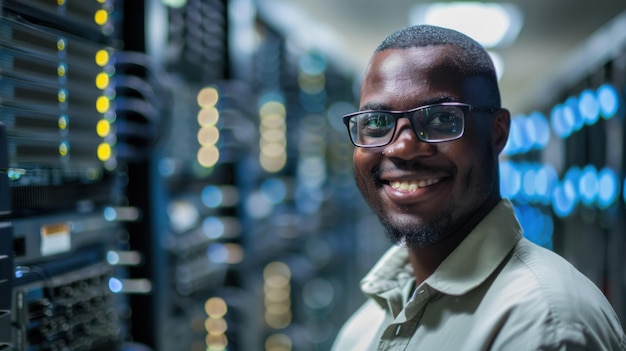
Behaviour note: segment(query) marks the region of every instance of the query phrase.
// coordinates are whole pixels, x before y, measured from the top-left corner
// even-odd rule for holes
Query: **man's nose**
[[[425,142],[419,139],[415,132],[410,120],[406,118],[402,118],[397,121],[396,131],[391,142],[383,148],[383,154],[388,157],[393,157],[405,159],[409,159],[417,157],[423,157],[433,155],[437,147],[431,143]]]

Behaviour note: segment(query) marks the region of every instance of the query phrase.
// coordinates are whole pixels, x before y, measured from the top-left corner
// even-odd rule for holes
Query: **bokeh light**
[[[620,103],[617,91],[611,84],[605,83],[600,86],[597,90],[597,97],[599,105],[599,110],[600,114],[603,118],[607,119],[611,118],[615,116],[619,108],[619,103]]]
[[[597,204],[600,209],[605,209],[609,207],[614,204],[617,199],[620,189],[620,185],[617,174],[613,170],[609,168],[603,168],[598,175],[598,187]]]

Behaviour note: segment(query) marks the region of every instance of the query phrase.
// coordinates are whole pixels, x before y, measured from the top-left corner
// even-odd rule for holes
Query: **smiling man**
[[[355,180],[366,201],[378,216],[394,246],[380,260],[361,282],[361,288],[369,298],[342,328],[333,347],[334,351],[365,350],[626,350],[626,338],[617,316],[604,296],[594,284],[561,257],[526,240],[509,201],[501,198],[499,187],[499,156],[509,136],[510,113],[502,108],[495,70],[487,53],[478,43],[456,31],[430,26],[413,26],[392,34],[379,46],[371,59],[361,87],[360,111],[342,117],[353,145]]]

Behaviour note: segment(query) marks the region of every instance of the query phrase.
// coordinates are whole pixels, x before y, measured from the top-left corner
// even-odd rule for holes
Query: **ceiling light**
[[[181,8],[187,5],[187,0],[162,0],[162,3],[166,6],[173,8]]]
[[[521,28],[523,19],[521,13],[516,6],[509,4],[473,2],[451,2],[443,3],[420,4],[412,8],[409,15],[411,24],[429,24],[454,29],[471,37],[487,48],[511,44],[516,38]]]

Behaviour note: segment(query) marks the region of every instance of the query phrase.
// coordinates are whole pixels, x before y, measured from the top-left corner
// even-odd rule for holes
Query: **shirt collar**
[[[451,295],[462,295],[478,286],[490,276],[509,254],[522,236],[522,230],[516,217],[511,202],[504,198],[470,233],[463,241],[441,264],[425,282],[433,288],[443,293]]]
[[[440,265],[431,276],[426,279],[424,283],[445,294],[454,295],[461,295],[473,289],[486,280],[507,256],[522,236],[522,230],[515,216],[512,204],[508,199],[502,199],[498,204],[470,233],[461,243]],[[361,288],[363,292],[373,298],[384,307],[389,307],[390,300],[404,300],[406,286],[414,281],[413,271],[410,265],[406,248],[395,246],[387,251],[365,277],[361,280]]]

